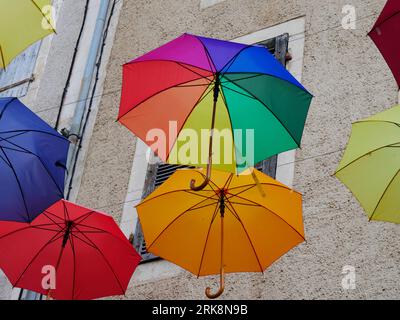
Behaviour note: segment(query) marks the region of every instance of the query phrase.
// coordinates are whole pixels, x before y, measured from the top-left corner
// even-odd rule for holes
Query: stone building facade
[[[384,0],[117,0],[110,22],[95,100],[75,173],[69,198],[82,205],[102,210],[112,214],[128,237],[135,233],[137,221],[134,205],[143,197],[146,180],[149,176],[145,145],[115,121],[118,112],[122,74],[122,64],[186,32],[211,37],[248,43],[259,43],[288,33],[288,50],[292,58],[285,66],[315,96],[309,112],[301,149],[278,156],[276,177],[303,194],[303,214],[307,241],[294,249],[277,261],[265,273],[227,274],[224,299],[394,299],[400,298],[400,256],[396,247],[400,240],[400,230],[397,225],[377,222],[370,223],[352,194],[333,175],[347,142],[353,121],[366,117],[398,104],[398,88],[386,64],[367,34],[385,4]],[[44,106],[56,105],[61,97],[67,71],[62,61],[71,61],[80,23],[62,20],[74,19],[81,20],[86,0],[59,0],[60,6],[59,26],[68,30],[44,41],[41,52],[50,40],[48,52],[43,54],[46,58],[37,62],[42,80],[36,85],[32,82],[29,92],[36,88],[36,94],[26,95],[34,111],[45,110]],[[198,278],[166,261],[157,259],[139,265],[124,299],[204,299],[204,288],[218,281],[217,277]],[[81,57],[76,60],[83,65],[96,19],[95,7],[103,0],[93,0],[92,5],[92,19],[85,28],[89,40],[79,47]],[[71,103],[62,116],[62,127],[68,128],[75,104]],[[354,7],[354,28],[341,24]],[[346,286],[346,271],[355,271],[355,286]],[[58,110],[51,110],[42,114],[50,123],[54,123]],[[73,103],[79,96],[79,89],[71,86],[69,94]],[[74,68],[73,76],[78,82],[82,79],[81,68]]]

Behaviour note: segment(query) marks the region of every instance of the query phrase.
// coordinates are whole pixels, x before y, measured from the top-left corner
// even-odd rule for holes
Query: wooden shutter
[[[144,190],[142,198],[144,199],[154,191],[158,187],[162,184],[177,170],[183,168],[189,168],[188,166],[182,165],[175,165],[160,163],[149,165],[148,171],[146,176]],[[160,258],[148,252],[147,253],[146,243],[143,234],[142,228],[139,219],[138,221],[133,240],[133,244],[136,250],[142,257],[142,263],[150,261]]]
[[[0,97],[22,97],[27,94],[30,82],[34,81],[33,75],[36,63],[37,58],[39,51],[41,42],[37,42],[26,50],[12,61],[11,64],[6,67],[6,69],[0,69]]]
[[[260,44],[265,46],[276,58],[276,59],[282,63],[282,65],[286,66],[286,57],[288,50],[289,36],[290,35],[286,33],[279,36],[259,43]],[[274,156],[255,165],[255,168],[270,176],[274,179],[276,177],[277,161],[277,155]]]
[[[143,198],[147,197],[152,192],[172,175],[178,168],[186,168],[189,166],[179,165],[174,165],[161,163],[149,165],[144,187]],[[264,41],[258,44],[266,46],[275,57],[284,65],[286,65],[286,56],[288,49],[289,34],[284,34],[283,35]],[[147,252],[146,245],[143,234],[142,228],[138,220],[133,240],[133,244],[138,253],[142,256],[142,263],[158,259],[159,257]],[[274,178],[276,177],[277,155],[256,165],[256,168]]]

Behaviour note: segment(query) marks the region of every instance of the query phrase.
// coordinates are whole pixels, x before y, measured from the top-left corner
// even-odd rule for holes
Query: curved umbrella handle
[[[215,293],[213,295],[211,292],[211,288],[209,287],[206,288],[205,291],[206,296],[210,299],[215,299],[222,295],[222,292],[223,294],[225,288],[224,279],[224,270],[225,269],[221,268],[220,281],[220,286],[219,290]]]
[[[190,185],[191,190],[196,191],[200,191],[202,190],[209,184],[211,176],[211,156],[209,162],[207,166],[207,171],[205,179],[201,185],[197,186],[194,184],[196,184],[196,180],[194,179],[191,180]]]

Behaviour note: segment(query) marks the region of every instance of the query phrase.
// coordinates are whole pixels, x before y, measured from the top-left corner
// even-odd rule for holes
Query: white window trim
[[[200,3],[200,7],[201,9],[205,9],[209,7],[213,6],[226,0],[201,0]]]
[[[293,59],[287,63],[287,70],[299,81],[301,81],[302,75],[304,53],[305,37],[305,16],[240,37],[231,41],[249,44],[260,42],[280,35],[284,33],[289,33],[289,51],[292,55]],[[135,232],[138,219],[137,212],[135,207],[141,200],[147,172],[149,147],[139,139],[137,139],[135,153],[131,171],[130,179],[126,197],[120,226],[127,238]],[[143,265],[139,265],[135,272],[133,277],[136,283],[140,282],[153,281],[173,277],[185,271],[181,268],[165,260],[156,260]],[[289,186],[292,186],[294,177],[294,169],[295,151],[291,151],[280,154],[278,157],[276,179]]]

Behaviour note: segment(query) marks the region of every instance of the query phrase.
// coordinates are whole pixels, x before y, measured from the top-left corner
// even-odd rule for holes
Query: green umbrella
[[[368,215],[370,220],[388,221],[389,222],[400,223],[400,109],[400,105],[366,119],[354,123],[352,129],[351,137],[344,155],[335,174],[352,192],[358,200]]]

